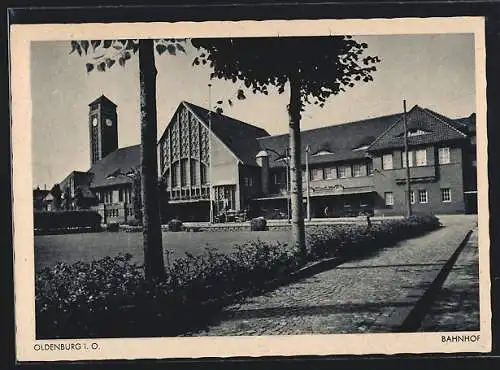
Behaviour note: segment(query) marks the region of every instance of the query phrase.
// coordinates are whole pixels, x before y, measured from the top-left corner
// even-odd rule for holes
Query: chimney
[[[256,161],[259,167],[261,167],[261,188],[262,192],[264,195],[269,194],[269,158],[268,154],[266,150],[261,150],[256,156]]]

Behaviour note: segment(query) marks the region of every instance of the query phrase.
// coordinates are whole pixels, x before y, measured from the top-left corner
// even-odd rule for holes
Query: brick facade
[[[205,109],[187,102],[181,102],[158,142],[161,214],[164,223],[176,216],[184,221],[208,221],[210,217],[210,198],[213,203],[214,219],[225,213],[245,211],[251,217],[262,215],[271,218],[286,218],[290,212],[287,145],[288,135],[271,136],[263,129]],[[311,217],[355,216],[360,214],[403,215],[406,209],[406,170],[404,166],[404,129],[402,113],[304,131],[301,135],[304,208],[309,198]],[[410,173],[414,213],[470,213],[477,211],[475,115],[459,119],[452,119],[416,105],[407,114]],[[98,202],[91,205],[103,215],[104,222],[129,222],[134,218],[133,205],[134,179],[140,164],[140,145],[115,150],[101,158],[93,159],[89,171],[82,173],[74,171],[61,183],[74,197],[75,187],[82,185],[87,196],[95,196]],[[96,110],[111,117],[116,125],[116,106],[106,98],[102,97],[90,104],[89,116],[91,128]],[[110,141],[100,149],[107,145],[116,146],[115,137],[101,136],[98,141]],[[91,150],[97,144],[90,135]],[[309,174],[305,170],[306,160],[309,165]]]

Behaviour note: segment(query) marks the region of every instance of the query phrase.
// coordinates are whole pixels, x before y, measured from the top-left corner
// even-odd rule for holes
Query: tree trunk
[[[292,243],[298,250],[301,256],[305,259],[306,253],[304,217],[303,213],[303,198],[302,181],[301,158],[300,118],[301,99],[300,96],[300,85],[295,77],[291,76],[289,79],[290,85],[290,100],[288,108],[289,118],[289,135],[290,157],[290,164],[289,168],[290,174],[290,188],[292,219]]]
[[[162,277],[165,273],[163,254],[161,228],[159,213],[158,193],[157,154],[157,123],[156,100],[156,72],[154,53],[154,43],[152,39],[139,40],[140,99],[141,131],[141,195],[142,201],[144,265],[145,275],[148,280],[154,280]]]

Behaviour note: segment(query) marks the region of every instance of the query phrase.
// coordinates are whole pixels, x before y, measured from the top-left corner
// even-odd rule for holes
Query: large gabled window
[[[415,152],[416,164],[416,166],[426,166],[427,164],[427,158],[426,153],[427,153],[426,149],[420,149]]]
[[[438,163],[441,164],[449,164],[450,162],[450,148],[448,147],[442,147],[438,149]]]
[[[382,168],[385,170],[389,170],[394,168],[393,165],[393,154],[391,153],[389,154],[387,154],[383,155],[382,160]]]

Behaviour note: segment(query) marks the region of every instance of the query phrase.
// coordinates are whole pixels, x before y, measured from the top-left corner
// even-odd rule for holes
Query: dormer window
[[[118,169],[106,176],[106,179],[113,179],[121,175],[122,175],[122,173],[120,169]]]
[[[430,132],[419,129],[415,129],[417,130],[408,130],[408,135],[409,137],[414,136],[418,136],[423,135],[431,133]]]
[[[354,151],[360,151],[367,150],[369,147],[369,145],[365,145],[352,149]]]
[[[317,152],[312,155],[317,156],[326,155],[332,154],[334,153],[328,150],[321,150]]]
[[[412,137],[424,135],[433,133],[431,131],[427,131],[422,129],[408,129],[407,133],[408,137]],[[402,134],[397,135],[397,137],[403,137],[404,135],[404,133],[400,133]]]

